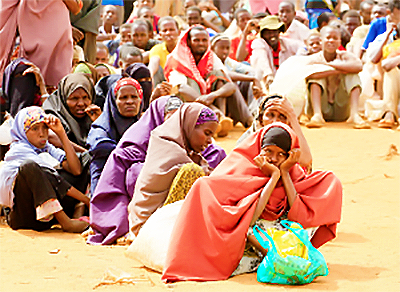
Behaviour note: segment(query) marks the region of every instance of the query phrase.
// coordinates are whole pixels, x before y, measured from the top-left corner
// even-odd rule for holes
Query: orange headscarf
[[[194,25],[186,31],[182,37],[179,40],[176,46],[173,51],[169,55],[165,66],[164,73],[167,80],[169,80],[169,76],[172,71],[175,70],[196,81],[200,88],[202,94],[206,94],[207,90],[207,86],[205,78],[213,69],[213,53],[211,50],[209,45],[201,60],[197,65],[190,48],[188,47],[187,40],[190,32],[193,28],[198,27],[205,28],[200,25]]]
[[[298,148],[298,138],[290,127],[281,123],[274,123],[261,129],[247,138],[224,159],[209,177],[204,177],[197,180],[188,193],[179,215],[172,234],[165,268],[162,279],[166,281],[189,280],[220,280],[227,279],[236,268],[243,254],[248,229],[256,207],[257,202],[263,188],[269,180],[254,163],[253,159],[260,153],[262,140],[266,131],[273,127],[280,127],[286,130],[292,137],[292,148]],[[268,220],[275,220],[289,210],[287,219],[301,223],[305,227],[319,227],[311,240],[314,246],[318,247],[335,237],[337,224],[340,220],[341,211],[342,191],[341,183],[335,175],[330,172],[316,171],[308,176],[297,163],[289,171],[298,195],[290,208],[281,180],[276,186],[261,217]]]

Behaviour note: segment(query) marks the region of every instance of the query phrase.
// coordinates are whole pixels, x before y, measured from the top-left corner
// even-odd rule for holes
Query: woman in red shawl
[[[336,236],[336,225],[340,221],[342,194],[342,184],[332,172],[316,171],[307,175],[297,162],[299,155],[299,147],[298,138],[290,127],[281,123],[274,123],[254,133],[233,150],[209,177],[204,177],[197,180],[189,192],[179,214],[172,234],[162,279],[166,281],[191,280],[224,280],[233,274],[241,259],[246,245],[248,228],[259,219],[274,221],[282,217],[299,223],[305,228],[317,228],[311,239],[311,243],[317,248]],[[276,132],[280,133],[280,141],[286,134],[286,143],[276,142],[278,136]],[[271,145],[276,147],[270,150]]]

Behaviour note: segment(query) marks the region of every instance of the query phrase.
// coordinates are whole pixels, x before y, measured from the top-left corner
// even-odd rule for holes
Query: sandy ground
[[[79,235],[62,233],[59,229],[41,233],[25,230],[13,231],[3,222],[0,226],[0,291],[221,291],[225,292],[242,291],[361,291],[365,292],[388,291],[400,291],[400,155],[387,156],[392,143],[400,150],[400,131],[378,129],[375,124],[371,130],[353,130],[348,125],[333,123],[321,129],[303,129],[312,151],[314,162],[314,169],[331,170],[339,177],[343,184],[344,194],[342,220],[338,228],[338,235],[336,239],[320,248],[326,259],[329,269],[329,276],[317,278],[312,284],[296,287],[262,284],[257,282],[255,273],[233,277],[226,281],[197,283],[187,282],[165,285],[160,280],[160,275],[142,267],[140,263],[128,258],[124,254],[126,247],[120,246],[87,246]],[[226,138],[216,141],[229,152],[234,146],[235,140],[243,133],[243,128],[238,127]],[[117,277],[127,275],[132,283],[101,285],[104,275]]]

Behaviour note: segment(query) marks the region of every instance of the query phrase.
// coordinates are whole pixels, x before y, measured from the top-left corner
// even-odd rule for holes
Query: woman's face
[[[139,111],[141,99],[135,87],[131,85],[127,85],[122,87],[118,90],[116,97],[116,102],[117,108],[120,114],[124,117],[133,117],[137,115]]]
[[[40,123],[33,124],[26,133],[27,138],[30,143],[37,148],[41,149],[45,147],[46,143],[48,140],[48,126],[44,122],[40,122]]]
[[[106,67],[104,66],[97,66],[96,68],[97,74],[98,72],[99,78],[100,78],[110,75],[110,73]]]
[[[194,130],[190,133],[189,139],[189,143],[192,150],[199,153],[203,152],[208,146],[208,145],[212,143],[212,138],[214,134],[217,129],[218,123],[214,121],[209,121],[211,122],[206,122],[200,125],[197,125]]]
[[[264,113],[262,119],[262,126],[265,126],[270,124],[274,122],[281,122],[287,124],[288,124],[287,117],[283,114],[275,110],[272,110],[267,108]]]
[[[92,103],[90,98],[88,94],[84,89],[80,87],[68,96],[66,103],[68,107],[70,112],[74,117],[79,118],[83,118],[86,114],[85,109]]]
[[[263,148],[262,149],[260,155],[266,157],[268,162],[274,165],[279,168],[282,163],[287,159],[287,153],[279,147],[274,145],[269,145]]]

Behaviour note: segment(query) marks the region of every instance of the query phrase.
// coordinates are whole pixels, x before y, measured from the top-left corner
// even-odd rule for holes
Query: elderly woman
[[[68,75],[61,80],[58,86],[58,90],[48,97],[44,103],[43,108],[46,112],[54,115],[60,119],[65,130],[71,142],[75,143],[75,150],[81,152],[85,151],[87,137],[92,123],[94,121],[101,115],[101,109],[97,106],[92,104],[94,93],[94,89],[93,84],[89,77],[82,73],[74,73]],[[50,142],[56,146],[59,146],[56,140],[50,138]]]
[[[115,148],[125,131],[133,124],[139,120],[141,110],[141,104],[143,96],[143,92],[139,83],[132,78],[120,78],[108,92],[107,97],[102,114],[92,125],[88,136],[87,143],[90,147],[89,151],[92,156],[90,168],[91,178],[91,194],[93,194],[99,178],[109,155]]]

